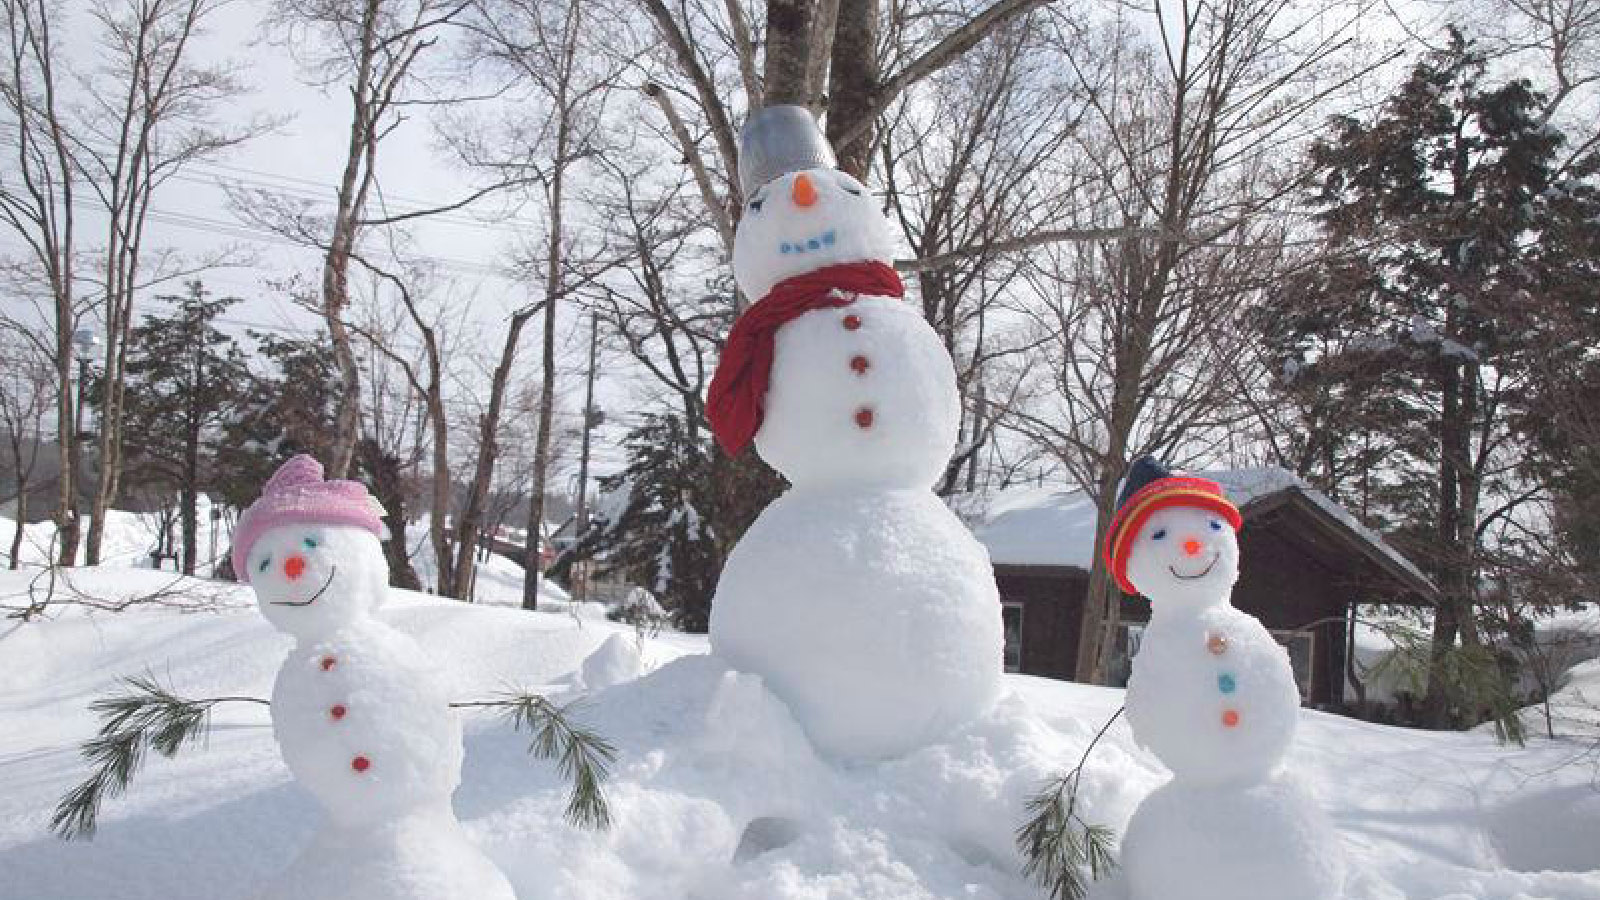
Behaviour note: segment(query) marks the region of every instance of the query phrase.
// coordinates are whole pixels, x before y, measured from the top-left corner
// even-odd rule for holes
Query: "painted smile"
[[[322,596],[331,584],[337,572],[337,567],[336,565],[331,568],[330,574],[327,579],[317,592],[308,599],[304,601],[269,601],[273,605],[283,605],[301,607],[311,605]]]
[[[837,240],[835,230],[830,229],[817,236],[801,241],[785,241],[780,244],[779,251],[785,254],[810,252],[833,246]]]
[[[1206,577],[1212,570],[1220,557],[1220,553],[1214,555],[1203,570],[1194,575],[1186,575],[1179,572],[1171,566],[1169,566],[1169,572],[1181,580],[1197,580]]]

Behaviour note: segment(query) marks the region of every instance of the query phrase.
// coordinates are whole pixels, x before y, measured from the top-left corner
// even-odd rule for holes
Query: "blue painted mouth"
[[[830,229],[818,236],[810,238],[802,242],[792,242],[786,241],[781,243],[779,248],[781,253],[787,254],[794,253],[803,253],[820,250],[825,247],[832,247],[836,242],[836,232]]]

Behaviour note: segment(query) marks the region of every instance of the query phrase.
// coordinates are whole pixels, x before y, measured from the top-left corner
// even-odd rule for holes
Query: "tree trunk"
[[[56,562],[62,566],[75,566],[80,538],[76,481],[77,468],[79,460],[75,416],[77,404],[81,402],[82,384],[73,389],[74,348],[72,342],[73,322],[70,300],[58,297],[56,303],[56,375],[60,389],[57,406],[58,462],[58,496],[55,517],[58,544]]]
[[[878,0],[840,0],[837,24],[833,38],[827,131],[842,170],[859,179],[865,179],[876,142],[873,107],[882,80],[877,58],[880,13]],[[842,143],[844,135],[858,133],[847,145]]]
[[[22,548],[27,511],[27,487],[24,483],[19,485],[19,490],[16,507],[16,519],[11,543],[9,569],[14,571],[20,568],[20,553]]]
[[[358,458],[369,479],[372,493],[385,510],[383,520],[390,537],[382,545],[390,574],[389,583],[393,587],[409,590],[421,590],[422,585],[408,555],[406,496],[398,458],[384,452],[376,440],[364,438],[358,446]]]
[[[792,104],[813,107],[817,98],[809,93],[808,77],[816,4],[815,0],[767,0],[766,53],[763,81],[764,101],[766,105]]]
[[[475,581],[480,536],[483,531],[485,506],[498,458],[497,434],[502,414],[511,371],[515,362],[521,331],[534,310],[529,309],[513,315],[503,344],[501,358],[492,375],[488,406],[479,423],[479,447],[473,475],[462,511],[455,525],[456,532],[455,599],[471,600]]]

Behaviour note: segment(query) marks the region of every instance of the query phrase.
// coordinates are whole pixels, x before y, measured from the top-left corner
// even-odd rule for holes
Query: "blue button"
[[[1230,694],[1234,692],[1236,688],[1236,682],[1234,676],[1229,673],[1224,673],[1218,676],[1218,687],[1221,692],[1225,694]]]

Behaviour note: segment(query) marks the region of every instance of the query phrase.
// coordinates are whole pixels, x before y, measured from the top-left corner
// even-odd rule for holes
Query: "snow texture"
[[[727,561],[712,608],[711,647],[734,667],[762,675],[775,694],[786,699],[820,750],[843,759],[895,756],[927,743],[984,710],[998,694],[1002,646],[998,596],[984,550],[932,493],[924,490],[826,492],[796,488],[773,503],[755,522]]]
[[[327,812],[329,821],[288,869],[267,890],[260,900],[514,900],[515,894],[502,873],[465,837],[450,807],[464,756],[461,722],[450,705],[448,685],[414,640],[370,616],[388,595],[388,570],[378,539],[364,528],[293,523],[266,530],[250,548],[247,563],[263,617],[297,641],[280,668],[271,697],[273,731],[286,766]]]
[[[1342,896],[1343,870],[1337,836],[1314,802],[1292,781],[1279,779],[1244,787],[1199,786],[1177,779],[1151,792],[1131,818],[1123,842],[1123,862],[1133,897],[1171,900],[1333,900]]]
[[[592,654],[584,660],[581,669],[582,684],[589,690],[600,690],[637,678],[645,672],[646,667],[635,642],[620,633],[610,637]]]
[[[521,900],[1035,900],[1011,841],[1026,799],[1048,778],[1072,768],[1102,723],[1125,702],[1124,691],[1018,675],[1003,675],[1003,695],[992,709],[930,745],[888,762],[835,767],[819,759],[787,706],[759,680],[706,655],[705,637],[670,633],[643,639],[647,659],[669,661],[641,677],[589,695],[576,714],[621,752],[607,791],[616,821],[604,835],[581,831],[560,821],[568,789],[550,764],[529,759],[526,739],[489,710],[467,713],[465,771],[452,803],[469,839],[505,871]],[[315,831],[321,813],[279,760],[265,708],[250,703],[218,706],[209,740],[170,760],[152,756],[124,796],[107,802],[94,841],[62,842],[45,831],[52,805],[86,773],[75,747],[96,729],[87,705],[124,675],[154,670],[184,696],[266,695],[288,643],[254,611],[248,589],[182,578],[176,589],[217,598],[207,613],[150,603],[109,614],[59,602],[40,620],[0,625],[0,895],[38,900],[242,900],[288,865]],[[1592,900],[1600,896],[1600,812],[1592,764],[1572,760],[1591,740],[1534,738],[1526,748],[1499,745],[1487,734],[1401,730],[1304,709],[1285,764],[1330,814],[1350,863],[1346,900]],[[375,617],[427,648],[465,700],[485,698],[510,685],[551,693],[613,634],[633,640],[633,628],[558,612],[525,612],[394,591]],[[1119,719],[1090,754],[1078,792],[1083,818],[1124,833],[1134,808],[1169,776]],[[74,587],[97,598],[148,594],[173,584],[173,575],[119,566],[76,571]],[[734,853],[752,820],[778,816],[795,824],[795,840],[735,864]],[[13,604],[39,571],[0,572],[0,603]],[[1090,887],[1089,900],[1129,900],[1126,871]]]
[[[931,491],[955,445],[960,407],[952,362],[942,343],[914,306],[894,298],[862,297],[840,309],[814,310],[785,323],[775,335],[773,366],[755,449],[794,485],[757,518],[726,561],[713,604],[709,631],[712,650],[737,669],[759,675],[787,704],[816,747],[827,756],[845,761],[903,756],[984,713],[999,694],[1003,642],[999,599],[988,556],[962,523]],[[736,235],[735,272],[746,293],[761,297],[775,280],[839,262],[888,258],[889,230],[863,187],[844,173],[820,169],[779,178],[758,192]]]

